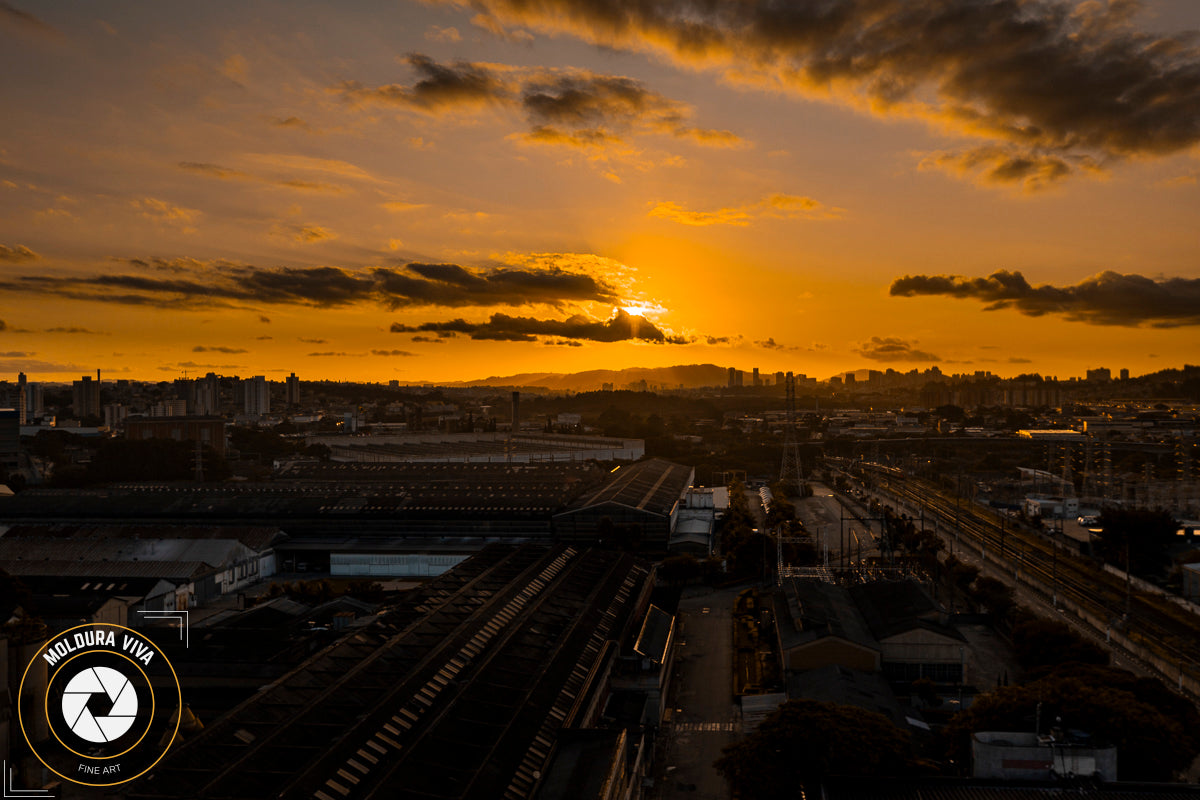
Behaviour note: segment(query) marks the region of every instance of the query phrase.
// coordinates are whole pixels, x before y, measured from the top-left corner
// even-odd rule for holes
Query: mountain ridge
[[[614,390],[628,389],[632,385],[644,380],[648,387],[673,389],[726,386],[728,377],[728,368],[709,364],[692,364],[663,367],[633,367],[616,370],[600,369],[569,373],[539,372],[520,373],[506,376],[492,376],[482,379],[436,384],[450,388],[458,387],[511,386],[567,391],[597,391],[610,382]]]

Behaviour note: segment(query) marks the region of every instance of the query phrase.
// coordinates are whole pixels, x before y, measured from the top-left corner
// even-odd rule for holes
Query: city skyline
[[[1098,366],[1144,374],[1193,362],[1200,314],[1200,243],[1193,228],[1200,201],[1200,55],[1188,33],[1200,29],[1200,8],[1183,0],[1068,4],[851,1],[783,14],[764,2],[716,8],[683,0],[652,6],[618,2],[481,0],[375,5],[265,2],[218,8],[147,4],[0,4],[0,96],[10,122],[0,134],[0,371],[36,382],[69,382],[100,368],[107,379],[161,380],[209,373],[408,383],[469,381],[514,374],[710,363],[819,376],[864,369],[1080,376]]]

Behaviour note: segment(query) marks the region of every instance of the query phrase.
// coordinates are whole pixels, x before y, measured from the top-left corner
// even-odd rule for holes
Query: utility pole
[[[802,472],[798,450],[798,444],[795,433],[796,417],[795,377],[792,372],[788,372],[785,379],[786,419],[784,434],[783,453],[780,474],[780,482],[786,484],[790,483],[798,493],[802,494],[803,486]]]

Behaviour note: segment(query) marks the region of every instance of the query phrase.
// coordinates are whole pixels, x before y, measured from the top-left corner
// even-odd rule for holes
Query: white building
[[[269,386],[265,376],[254,376],[244,382],[245,393],[244,410],[247,417],[259,417],[268,415],[270,411],[270,397]]]

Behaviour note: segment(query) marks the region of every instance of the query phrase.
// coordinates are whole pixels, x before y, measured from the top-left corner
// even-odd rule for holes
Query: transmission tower
[[[796,424],[796,410],[795,379],[793,373],[788,372],[785,379],[786,407],[786,422],[784,430],[784,437],[783,454],[780,475],[780,482],[794,486],[797,492],[803,488],[801,467],[795,430]]]

